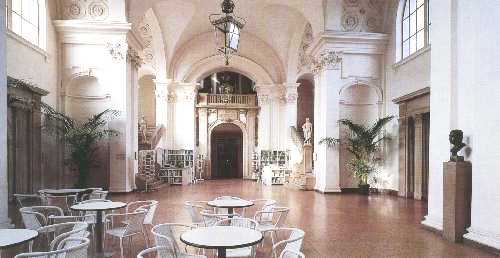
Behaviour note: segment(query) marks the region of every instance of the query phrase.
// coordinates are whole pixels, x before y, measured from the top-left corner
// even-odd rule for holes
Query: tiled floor
[[[305,192],[286,188],[281,186],[267,187],[251,181],[233,180],[220,180],[216,181],[207,181],[193,186],[174,186],[164,187],[159,191],[151,193],[119,194],[111,196],[113,200],[129,201],[154,199],[160,202],[156,215],[156,223],[177,222],[189,223],[190,219],[183,207],[184,200],[209,200],[222,195],[233,195],[248,199],[269,198],[276,199],[280,205],[290,207],[291,211],[287,221],[288,225],[304,229],[306,233],[303,250],[307,258],[322,257],[496,257],[493,255],[471,247],[447,242],[437,235],[422,228],[420,222],[425,214],[426,203],[422,202],[384,195],[361,196],[356,194],[338,194],[326,195],[314,192]],[[137,252],[144,248],[144,243],[140,237],[136,237],[133,242],[132,251],[128,251],[127,257],[134,257]],[[268,257],[261,252],[260,257]]]

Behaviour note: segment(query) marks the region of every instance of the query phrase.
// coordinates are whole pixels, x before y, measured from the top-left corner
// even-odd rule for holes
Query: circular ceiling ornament
[[[342,22],[342,26],[345,32],[346,31],[355,31],[357,28],[359,24],[359,18],[356,14],[352,13],[346,13],[343,15]]]
[[[88,15],[93,19],[105,20],[108,16],[108,6],[102,1],[94,1],[88,5]]]

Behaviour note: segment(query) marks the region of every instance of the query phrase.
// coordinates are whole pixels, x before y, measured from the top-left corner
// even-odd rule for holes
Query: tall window
[[[402,40],[401,44],[402,54],[402,60],[428,45],[430,41],[429,36],[430,21],[429,16],[429,0],[405,0],[404,12],[402,18]]]
[[[21,37],[40,48],[45,49],[45,23],[46,19],[45,6],[45,0],[6,0],[6,9],[7,25],[10,30]]]

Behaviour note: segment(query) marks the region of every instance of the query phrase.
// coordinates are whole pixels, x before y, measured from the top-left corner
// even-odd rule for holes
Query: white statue
[[[147,125],[146,119],[145,121],[145,117],[144,114],[141,118],[140,122],[139,123],[139,130],[140,136],[141,136],[143,141],[147,140],[146,139]]]
[[[313,127],[312,123],[311,123],[309,118],[306,118],[306,122],[303,124],[302,128],[304,136],[304,144],[311,144],[312,135]]]

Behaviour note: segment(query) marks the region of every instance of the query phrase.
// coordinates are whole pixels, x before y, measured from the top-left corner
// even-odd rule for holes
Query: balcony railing
[[[256,95],[254,94],[243,95],[233,94],[213,94],[199,93],[199,105],[218,106],[233,106],[242,107],[240,106],[252,107],[256,106]]]

